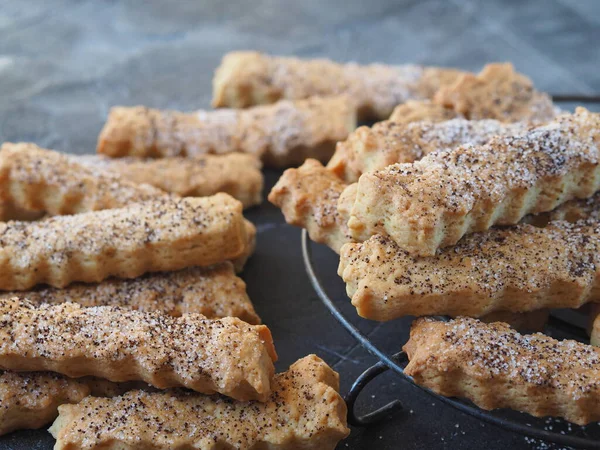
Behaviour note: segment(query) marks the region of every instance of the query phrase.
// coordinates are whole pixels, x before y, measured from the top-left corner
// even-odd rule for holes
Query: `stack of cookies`
[[[345,405],[339,394],[339,375],[314,354],[301,359],[282,374],[274,374],[277,357],[269,329],[262,324],[246,292],[246,285],[237,275],[255,248],[256,229],[243,215],[243,207],[259,203],[263,184],[259,158],[244,153],[156,159],[85,157],[62,154],[30,144],[5,144],[0,148],[0,399],[0,435],[19,429],[39,428],[55,420],[50,431],[57,440],[56,449],[131,448],[284,448],[331,449],[348,434]]]
[[[42,427],[56,418],[50,432],[57,438],[56,449],[145,448],[332,449],[348,434],[345,405],[339,394],[338,375],[314,354],[301,359],[280,375],[274,375],[275,350],[269,329],[262,324],[247,295],[244,282],[236,275],[255,249],[256,228],[241,214],[243,209],[260,203],[263,185],[262,166],[285,167],[310,160],[328,162],[340,142],[354,131],[357,119],[387,118],[399,103],[416,115],[428,112],[449,115],[430,101],[434,93],[459,79],[464,72],[434,67],[340,64],[325,60],[307,61],[269,56],[253,52],[239,52],[226,55],[214,78],[214,106],[227,108],[211,111],[164,111],[142,107],[113,107],[98,139],[97,156],[65,155],[30,144],[4,144],[0,150],[0,364],[0,433]]]
[[[597,286],[600,244],[600,133],[600,116],[578,107],[574,113],[563,113],[554,107],[549,96],[536,90],[528,78],[515,72],[510,64],[489,64],[478,74],[460,74],[450,83],[440,87],[430,100],[413,100],[397,107],[388,120],[355,130],[338,148],[326,167],[310,158],[300,168],[287,170],[269,195],[269,200],[280,207],[288,223],[304,227],[314,241],[326,244],[340,255],[339,274],[347,285],[347,292],[360,317],[384,322],[406,316],[451,316],[449,323],[425,317],[414,321],[410,340],[404,348],[411,360],[405,371],[418,383],[446,396],[466,397],[484,409],[508,407],[539,416],[554,415],[582,425],[600,419],[600,349],[575,341],[558,341],[542,334],[525,335],[512,328],[542,329],[550,308],[577,308],[589,302],[600,302]],[[599,333],[600,320],[591,332]]]
[[[214,107],[228,107],[212,111],[177,112],[138,107],[113,107],[98,140],[97,156],[65,155],[30,144],[3,144],[0,150],[0,434],[51,425],[57,449],[233,448],[238,449],[333,449],[349,432],[337,374],[314,354],[299,360],[283,373],[275,375],[276,354],[269,329],[260,320],[238,275],[256,246],[256,227],[243,217],[243,209],[261,203],[262,167],[302,166],[286,171],[268,198],[281,208],[288,222],[306,228],[313,240],[324,243],[340,254],[340,273],[360,316],[382,322],[407,315],[456,317],[448,323],[425,318],[416,321],[405,349],[411,360],[406,370],[419,383],[445,395],[468,397],[483,408],[510,407],[537,415],[558,415],[580,424],[600,419],[600,351],[589,345],[519,333],[498,319],[517,327],[541,328],[550,308],[577,307],[600,299],[596,287],[600,200],[600,116],[580,108],[573,114],[563,113],[509,64],[489,64],[478,74],[437,67],[342,64],[330,61],[275,57],[254,52],[237,52],[226,55],[214,78]],[[370,127],[356,128],[356,120],[385,120]],[[600,335],[600,320],[591,331]]]

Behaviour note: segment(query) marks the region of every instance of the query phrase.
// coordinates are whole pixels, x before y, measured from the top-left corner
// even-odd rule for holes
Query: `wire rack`
[[[356,402],[364,388],[379,375],[389,370],[394,371],[406,381],[436,399],[478,419],[522,435],[576,448],[591,449],[600,449],[600,426],[594,425],[586,427],[572,426],[561,420],[553,421],[553,428],[563,431],[548,430],[544,421],[521,413],[501,411],[485,411],[466,401],[441,396],[422,386],[417,385],[404,371],[408,358],[404,352],[389,354],[382,350],[379,345],[359,330],[352,322],[359,320],[358,315],[350,319],[345,316],[338,305],[342,302],[349,303],[347,298],[334,301],[326,291],[316,272],[312,256],[312,245],[307,232],[302,230],[302,250],[304,263],[309,279],[320,299],[332,314],[363,347],[380,360],[364,372],[356,379],[345,398],[348,408],[348,422],[354,426],[364,426],[387,419],[393,412],[402,408],[402,402],[395,400],[376,410],[360,415],[356,412]],[[558,316],[551,316],[547,328],[551,334],[581,340],[585,338],[585,331]],[[437,317],[442,320],[448,320],[443,317]],[[563,422],[562,428],[559,423]]]
[[[600,449],[600,425],[596,424],[585,427],[572,426],[564,421],[558,420],[553,423],[553,430],[547,429],[545,421],[521,413],[501,411],[484,411],[468,401],[441,396],[422,386],[417,385],[404,371],[408,358],[404,352],[389,354],[357,328],[343,313],[336,303],[328,294],[316,273],[312,258],[311,243],[307,231],[302,231],[302,248],[304,264],[311,283],[321,300],[333,315],[360,344],[380,361],[369,368],[356,379],[346,397],[349,423],[355,426],[364,426],[389,418],[391,413],[402,408],[402,403],[398,400],[393,401],[383,407],[362,415],[356,413],[356,402],[363,389],[376,377],[389,370],[394,371],[406,381],[436,399],[478,419],[522,435],[576,448],[591,449]],[[576,324],[571,313],[552,314],[546,327],[549,334],[566,338],[585,340],[587,336],[580,323]],[[571,103],[600,104],[600,95],[555,94],[551,96],[555,103]],[[352,320],[359,320],[356,313]],[[341,302],[348,302],[347,296]],[[437,317],[441,320],[448,320],[444,317]]]

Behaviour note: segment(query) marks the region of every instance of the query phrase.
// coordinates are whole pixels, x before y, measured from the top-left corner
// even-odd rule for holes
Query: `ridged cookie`
[[[580,425],[600,420],[600,349],[574,341],[558,341],[543,334],[521,335],[501,322],[487,325],[470,318],[460,318],[446,322],[423,318],[415,321],[411,329],[410,339],[404,347],[410,361],[404,372],[413,378],[416,383],[447,397],[466,397],[482,409],[509,408],[525,412],[538,417],[557,416]]]
[[[38,284],[46,284],[56,287],[63,287],[73,282],[99,282],[112,276],[120,278],[134,278],[148,272],[172,271],[194,266],[207,266],[239,257],[247,250],[248,238],[241,203],[224,193],[210,197],[177,199],[163,198],[122,208],[65,216],[59,216],[37,222],[16,222],[0,223],[0,290],[26,290]]]
[[[115,383],[90,377],[73,379],[51,372],[26,372],[22,373],[0,370],[0,436],[18,430],[42,428],[54,420],[58,415],[58,409],[59,405],[77,403],[90,395],[106,397],[121,395],[129,390],[141,388],[144,383]]]
[[[347,244],[342,247],[338,272],[347,285],[347,292],[360,316],[375,320],[385,321],[408,315],[439,315],[480,317],[495,311],[525,312],[546,308],[577,308],[586,303],[600,301],[600,271],[600,223],[594,216],[574,223],[559,221],[551,222],[543,229],[525,223],[509,228],[496,228],[466,237],[454,247],[442,249],[436,255],[428,257],[413,256],[403,250],[388,237],[374,236],[362,243]],[[600,198],[596,195],[597,207]]]
[[[348,224],[352,237],[359,242],[377,234],[387,234],[403,249],[412,254],[425,256],[434,255],[438,249],[456,244],[466,234],[485,230],[495,225],[511,225],[517,223],[527,214],[549,211],[571,199],[590,197],[600,188],[600,114],[589,112],[583,108],[577,108],[576,114],[563,114],[547,125],[535,128],[522,135],[497,137],[482,146],[465,145],[452,150],[433,153],[412,164],[395,164],[379,171],[362,174],[358,183],[357,195]]]
[[[553,119],[556,114],[556,110],[549,95],[538,91],[534,87],[532,81],[524,75],[517,73],[511,63],[493,63],[485,66],[479,74],[467,73],[460,76],[454,84],[441,87],[434,97],[434,102],[453,110],[470,120],[493,119],[505,122],[525,121],[532,122],[546,122]]]
[[[246,292],[246,285],[243,280],[235,275],[233,266],[229,261],[207,268],[193,267],[179,271],[148,274],[134,279],[110,279],[97,284],[76,283],[61,289],[46,287],[29,291],[17,291],[0,293],[0,299],[9,299],[15,297],[26,300],[37,305],[45,304],[76,303],[86,307],[99,306],[115,306],[147,312],[159,311],[176,317],[189,313],[199,313],[210,319],[228,317],[237,317],[250,324],[259,324],[260,320]]]
[[[526,122],[507,124],[494,120],[483,120],[471,121],[464,119],[454,119],[441,122],[423,121],[406,124],[390,120],[377,123],[372,127],[363,126],[354,131],[346,140],[337,144],[336,151],[326,167],[348,183],[356,182],[363,173],[380,170],[397,163],[412,163],[433,152],[453,149],[463,144],[483,145],[495,136],[515,136],[526,132],[530,128]]]
[[[187,448],[201,450],[213,450],[219,448],[234,448],[238,450],[268,449],[273,450],[333,450],[339,441],[350,433],[346,425],[346,405],[338,393],[339,386],[338,375],[315,355],[298,360],[287,372],[276,375],[273,382],[273,392],[265,403],[240,403],[217,397],[209,397],[179,390],[151,393],[135,391],[114,399],[87,398],[77,405],[60,406],[60,416],[49,430],[57,441],[55,449],[59,450],[74,449],[134,450]]]
[[[30,143],[4,143],[0,149],[0,220],[4,221],[25,218],[17,211],[26,211],[30,213],[44,213],[50,215],[61,215],[123,207],[135,202],[145,201],[166,196],[166,192],[146,184],[136,184],[116,175],[85,167],[63,154],[42,148]]]
[[[129,157],[121,158],[110,158],[100,155],[71,155],[74,161],[94,169],[101,169],[116,173],[124,179],[139,184],[148,184],[156,187],[164,191],[184,197],[201,197],[213,195],[219,192],[224,192],[241,201],[245,208],[260,204],[262,200],[263,178],[260,160],[253,155],[241,153],[231,153],[220,155],[205,155],[194,158],[178,157],[168,157],[156,159]]]
[[[463,118],[461,115],[452,109],[445,107],[430,100],[410,100],[405,103],[401,104],[394,108],[394,109],[388,120],[398,123],[406,124],[421,121],[428,121],[436,123],[457,118]]]
[[[389,117],[394,107],[411,99],[430,99],[441,86],[453,83],[463,72],[453,69],[408,65],[392,66],[380,64],[360,65],[353,63],[344,64],[325,59],[306,60],[290,57],[279,57],[255,52],[232,52],[225,55],[213,79],[213,106],[241,108],[259,104],[272,103],[280,99],[302,99],[315,96],[327,96],[345,94],[355,101],[360,119],[385,119]]]
[[[347,218],[338,212],[338,203],[341,195],[346,187],[345,183],[316,160],[309,159],[299,168],[286,170],[269,194],[269,201],[279,207],[284,215],[287,223],[307,229],[310,237],[313,241],[326,244],[337,253],[344,243],[351,242],[346,224]]]
[[[38,306],[15,298],[0,300],[0,315],[3,325],[0,329],[0,368],[15,371],[52,371],[71,377],[94,376],[116,382],[129,381],[143,381],[158,388],[183,387],[207,394],[219,393],[242,401],[253,400],[265,401],[269,397],[276,356],[269,329],[262,325],[249,325],[236,318],[210,320],[199,314],[186,314],[180,317],[174,317],[158,312],[150,313],[109,306],[85,307],[72,303]]]
[[[112,157],[132,156],[137,157],[173,157],[177,156],[198,157],[207,154],[219,154],[235,152],[249,153],[262,159],[266,165],[280,167],[298,164],[310,157],[326,161],[332,155],[337,141],[345,139],[356,126],[356,116],[353,104],[346,96],[316,98],[294,101],[281,101],[271,105],[259,106],[244,110],[225,109],[213,111],[198,111],[191,113],[183,113],[175,111],[164,111],[142,107],[118,107],[112,108],[107,121],[99,136],[97,152]]]

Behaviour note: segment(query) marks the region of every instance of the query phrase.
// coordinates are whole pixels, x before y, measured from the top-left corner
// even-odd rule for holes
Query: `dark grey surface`
[[[1,0],[0,5],[0,141],[33,141],[45,147],[76,153],[93,153],[97,136],[110,106],[143,104],[155,107],[187,110],[210,106],[212,72],[225,52],[236,49],[258,49],[274,53],[310,57],[323,56],[343,60],[428,63],[477,70],[488,61],[509,60],[534,79],[539,88],[556,93],[600,93],[600,1],[549,0],[492,2],[463,1],[323,0],[288,1],[264,0],[153,1]],[[327,313],[310,287],[300,258],[300,230],[285,225],[278,210],[265,203],[247,214],[259,229],[258,249],[244,274],[252,300],[273,332],[281,359],[277,366],[282,370],[298,358],[314,351],[341,372],[343,392],[373,361]],[[374,384],[360,401],[367,408],[397,397],[403,399],[407,409],[386,423],[366,429],[355,429],[340,449],[421,449],[454,448],[469,449],[542,448],[546,446],[483,424],[434,401],[389,374]],[[16,433],[0,439],[0,449],[50,449],[53,441],[45,431]],[[399,348],[406,338],[408,320],[384,327],[362,321],[360,325],[390,350]],[[343,299],[343,286],[335,274],[336,258],[329,250],[319,247],[315,255],[330,291]],[[271,187],[280,173],[267,171],[267,186]]]

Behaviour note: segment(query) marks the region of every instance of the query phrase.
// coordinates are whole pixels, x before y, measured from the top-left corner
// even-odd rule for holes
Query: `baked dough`
[[[135,202],[145,201],[166,196],[165,192],[149,185],[132,183],[116,175],[84,167],[64,154],[44,149],[29,143],[4,143],[0,148],[0,220],[4,221],[25,218],[19,211],[27,211],[36,218],[35,213],[45,213],[49,215],[60,215],[123,207]]]
[[[316,160],[308,159],[303,165],[296,169],[287,169],[270,192],[268,199],[282,210],[287,223],[307,229],[310,237],[313,241],[326,244],[337,253],[344,243],[351,242],[346,224],[347,218],[340,214],[337,207],[340,196],[346,187],[345,183]]]
[[[295,101],[281,101],[271,105],[260,106],[245,110],[226,109],[214,111],[198,111],[191,113],[183,113],[175,111],[164,111],[142,107],[116,107],[111,109],[107,122],[99,135],[97,152],[112,157],[134,156],[139,157],[167,157],[182,156],[195,157],[211,154],[238,152],[248,153],[260,158],[269,166],[282,167],[299,164],[309,157],[327,161],[333,153],[336,142],[344,139],[357,126],[353,102],[345,96],[314,98]]]
[[[232,153],[220,155],[205,155],[194,158],[178,157],[168,157],[157,159],[131,157],[119,158],[110,158],[100,155],[71,155],[74,161],[94,169],[103,169],[118,174],[124,179],[139,184],[147,184],[152,185],[164,191],[184,197],[201,197],[213,195],[219,192],[224,192],[241,201],[245,208],[260,204],[262,200],[262,191],[264,182],[261,170],[262,164],[259,159],[253,155],[241,153]]]
[[[51,422],[57,417],[59,405],[67,403],[77,403],[90,394],[90,388],[82,381],[75,380],[59,375],[46,372],[32,373],[17,373],[0,370],[0,435],[23,429],[35,429],[40,428]]]
[[[178,199],[162,198],[149,202],[133,204],[125,208],[91,212],[69,216],[59,216],[37,222],[16,222],[0,223],[0,290],[25,290],[42,283],[61,288],[73,282],[99,282],[109,277],[134,278],[148,272],[171,271],[193,266],[207,266],[239,257],[247,250],[248,238],[241,203],[226,194],[218,194],[211,197]]]
[[[436,123],[457,118],[463,118],[462,115],[451,109],[445,107],[430,100],[408,100],[406,103],[396,106],[389,118],[391,122],[406,124],[421,121],[428,121]]]
[[[406,124],[390,120],[377,123],[372,127],[363,126],[354,131],[346,140],[337,144],[336,151],[326,167],[348,183],[356,182],[363,173],[380,170],[397,163],[412,163],[435,151],[449,150],[465,144],[478,145],[486,144],[493,136],[514,136],[525,133],[529,127],[527,123],[505,124],[495,120],[483,120],[471,121],[464,119],[454,119],[441,122],[423,121]]]
[[[210,319],[228,317],[237,317],[250,324],[259,324],[260,320],[246,292],[246,285],[243,280],[235,275],[233,265],[228,261],[208,268],[192,267],[181,271],[149,274],[135,279],[110,279],[97,284],[76,283],[62,289],[44,287],[36,290],[7,292],[0,294],[0,299],[8,299],[17,297],[38,305],[45,304],[58,304],[68,302],[76,303],[86,307],[97,306],[116,306],[148,312],[158,311],[174,316],[190,313],[199,313]]]
[[[42,428],[54,420],[58,415],[58,405],[78,403],[89,395],[104,397],[111,397],[121,395],[130,390],[144,388],[144,383],[131,382],[123,383],[115,383],[91,377],[85,377],[78,379],[73,379],[51,372],[26,372],[22,373],[0,370],[0,436],[18,430]]]
[[[538,417],[557,416],[580,425],[600,420],[600,349],[571,340],[558,341],[543,334],[521,335],[503,323],[484,324],[474,319],[461,317],[446,323],[426,318],[418,319],[413,323],[409,341],[404,347],[410,361],[404,371],[417,383],[447,397],[466,397],[482,409],[509,408],[525,412]]]
[[[77,405],[64,405],[59,408],[60,416],[49,430],[57,441],[55,449],[154,450],[181,448],[212,450],[219,448],[234,448],[238,450],[333,450],[339,441],[349,434],[346,422],[346,405],[338,393],[339,388],[338,375],[316,356],[312,355],[297,361],[287,372],[275,375],[271,397],[264,403],[243,403],[176,390],[152,393],[133,391],[121,397],[111,399],[87,398]]]
[[[483,233],[469,235],[454,247],[441,250],[433,257],[420,257],[411,255],[401,249],[389,237],[375,236],[360,244],[347,244],[342,247],[338,272],[347,285],[347,292],[361,317],[385,321],[408,315],[441,315],[478,317],[496,311],[526,312],[546,308],[577,308],[588,302],[600,301],[598,285],[600,261],[600,237],[597,218],[591,218],[573,223],[562,221],[552,222],[543,229],[525,223],[509,228],[495,228]],[[600,204],[600,195],[595,198]]]
[[[19,220],[34,221],[45,215],[63,215],[126,207],[134,203],[168,197],[167,193],[161,189],[142,183],[139,173],[145,164],[133,165],[132,173],[128,173],[124,168],[131,167],[131,162],[113,163],[123,169],[122,173],[106,171],[108,161],[128,161],[90,156],[67,155],[37,147],[33,144],[11,144],[5,143],[0,150],[0,221]],[[235,172],[233,165],[246,163],[247,169],[239,171],[237,188],[228,189],[226,180],[221,179],[220,184],[213,184],[213,188],[233,191],[246,202],[260,202],[262,187],[262,176],[259,162],[249,155],[233,154],[229,155],[204,157],[229,160],[222,165],[210,163],[206,164],[212,173],[206,178],[214,180],[219,177],[218,168],[224,169],[228,167]],[[233,261],[237,270],[241,271],[255,248],[256,228],[249,222],[245,221],[247,241],[244,252]],[[178,160],[182,165],[185,158],[169,158],[165,165],[149,163],[154,170],[147,167],[146,174],[155,180],[172,178],[177,175],[169,161]],[[197,163],[203,165],[201,157]]]
[[[470,120],[491,119],[507,122],[523,121],[534,122],[546,122],[553,119],[556,114],[556,110],[549,95],[536,90],[529,78],[515,71],[513,65],[509,63],[493,63],[485,66],[479,74],[465,73],[460,76],[454,84],[441,87],[434,97],[434,102],[453,110]]]
[[[412,164],[396,164],[381,170],[363,174],[358,182],[357,195],[348,224],[352,237],[359,242],[375,234],[387,234],[403,249],[412,254],[426,256],[434,255],[438,249],[456,244],[466,234],[485,230],[494,225],[509,225],[517,223],[527,214],[549,211],[571,199],[591,197],[600,187],[600,115],[577,107],[576,114],[563,114],[547,125],[535,128],[520,136],[494,138],[482,146],[465,145],[449,151],[435,152]]]
[[[15,371],[52,371],[71,377],[94,376],[117,382],[139,380],[158,388],[183,387],[207,394],[220,393],[242,401],[253,400],[266,400],[270,394],[270,387],[276,356],[269,329],[262,325],[249,325],[236,318],[210,320],[199,314],[187,314],[177,318],[158,312],[150,313],[109,306],[83,307],[74,303],[35,306],[31,303],[14,298],[0,300],[0,315],[4,324],[0,330],[0,368]]]
[[[272,103],[280,99],[291,99],[296,100],[316,96],[327,96],[345,94],[352,98],[356,105],[360,119],[385,119],[389,117],[394,107],[411,99],[430,99],[440,87],[455,82],[463,72],[454,69],[408,65],[391,66],[382,64],[360,65],[353,63],[344,64],[325,59],[306,60],[290,57],[279,57],[251,51],[243,52],[232,52],[225,55],[213,79],[213,107],[224,107],[242,108],[254,105]]]

